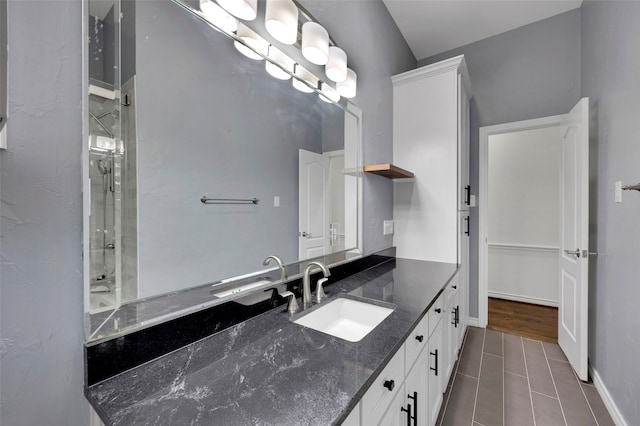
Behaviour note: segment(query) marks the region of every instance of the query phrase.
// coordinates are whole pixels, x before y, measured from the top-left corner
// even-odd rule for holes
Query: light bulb
[[[346,98],[352,98],[356,96],[357,86],[357,74],[351,69],[347,67],[347,78],[342,82],[336,83],[336,89],[338,93],[342,96]]]
[[[298,78],[293,78],[292,83],[293,87],[302,92],[307,93],[312,93],[315,91],[312,87],[318,87],[317,86],[318,79],[311,73],[309,71],[298,65],[296,65],[294,73]],[[305,84],[306,81],[309,85]],[[311,85],[311,87],[308,86]]]
[[[200,10],[204,13],[205,19],[224,32],[229,33],[236,31],[238,24],[237,20],[227,12],[211,0],[200,0]]]
[[[326,83],[322,82],[321,85],[321,92],[318,97],[323,101],[328,103],[337,102],[341,99],[339,93]]]
[[[264,58],[258,53],[267,54],[268,42],[244,25],[240,24],[236,34],[245,44],[243,44],[236,40],[234,43],[235,48],[241,53],[251,59],[258,60],[263,60]]]
[[[278,41],[284,44],[291,45],[297,41],[298,27],[298,9],[292,0],[267,0],[265,12],[265,26],[268,32]]]
[[[257,15],[257,0],[217,0],[218,4],[223,7],[226,11],[239,18],[245,20],[250,21],[255,19]]]
[[[310,21],[303,24],[302,29],[302,37],[301,50],[304,57],[312,63],[318,65],[324,65],[328,62],[329,48],[329,36],[327,31],[320,25]]]
[[[345,52],[340,48],[336,46],[329,46],[329,56],[328,61],[325,67],[325,73],[329,79],[335,82],[341,82],[345,80],[347,76],[347,57]]]
[[[268,57],[281,66],[276,65],[267,60],[265,63],[265,68],[268,73],[275,78],[282,80],[287,80],[292,77],[283,68],[290,71],[293,71],[294,61],[282,52],[270,46],[268,54]]]

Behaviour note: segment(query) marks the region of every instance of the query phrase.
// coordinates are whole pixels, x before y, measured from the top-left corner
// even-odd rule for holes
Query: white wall
[[[535,303],[558,305],[558,271],[560,164],[562,127],[545,128],[489,136],[488,148],[488,198],[489,296]]]

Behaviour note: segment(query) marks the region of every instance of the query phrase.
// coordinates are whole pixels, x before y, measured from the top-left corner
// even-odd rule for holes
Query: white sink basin
[[[392,308],[384,307],[361,301],[347,298],[338,298],[332,301],[293,321],[297,324],[352,342],[358,342],[363,338],[387,317],[393,312]]]

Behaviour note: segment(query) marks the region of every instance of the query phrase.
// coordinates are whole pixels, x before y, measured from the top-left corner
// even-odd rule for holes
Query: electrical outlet
[[[274,207],[280,207],[280,197],[278,196],[274,196]]]
[[[620,181],[616,181],[614,185],[614,197],[615,203],[622,203],[622,182]]]
[[[470,195],[470,200],[469,207],[476,207],[476,196],[474,195]]]
[[[383,223],[383,235],[389,235],[394,233],[394,222],[391,220],[384,220]]]

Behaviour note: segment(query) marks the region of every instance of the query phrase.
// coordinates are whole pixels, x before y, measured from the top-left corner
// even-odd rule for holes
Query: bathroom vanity
[[[435,422],[452,368],[463,338],[465,319],[460,313],[457,265],[453,264],[390,258],[384,262],[326,286],[327,299],[323,303],[345,296],[393,307],[393,312],[358,342],[351,342],[296,324],[285,304],[144,364],[86,388],[86,395],[106,425],[139,425],[212,424],[231,425],[262,424],[284,425],[317,424],[371,425],[378,424],[429,425]]]

